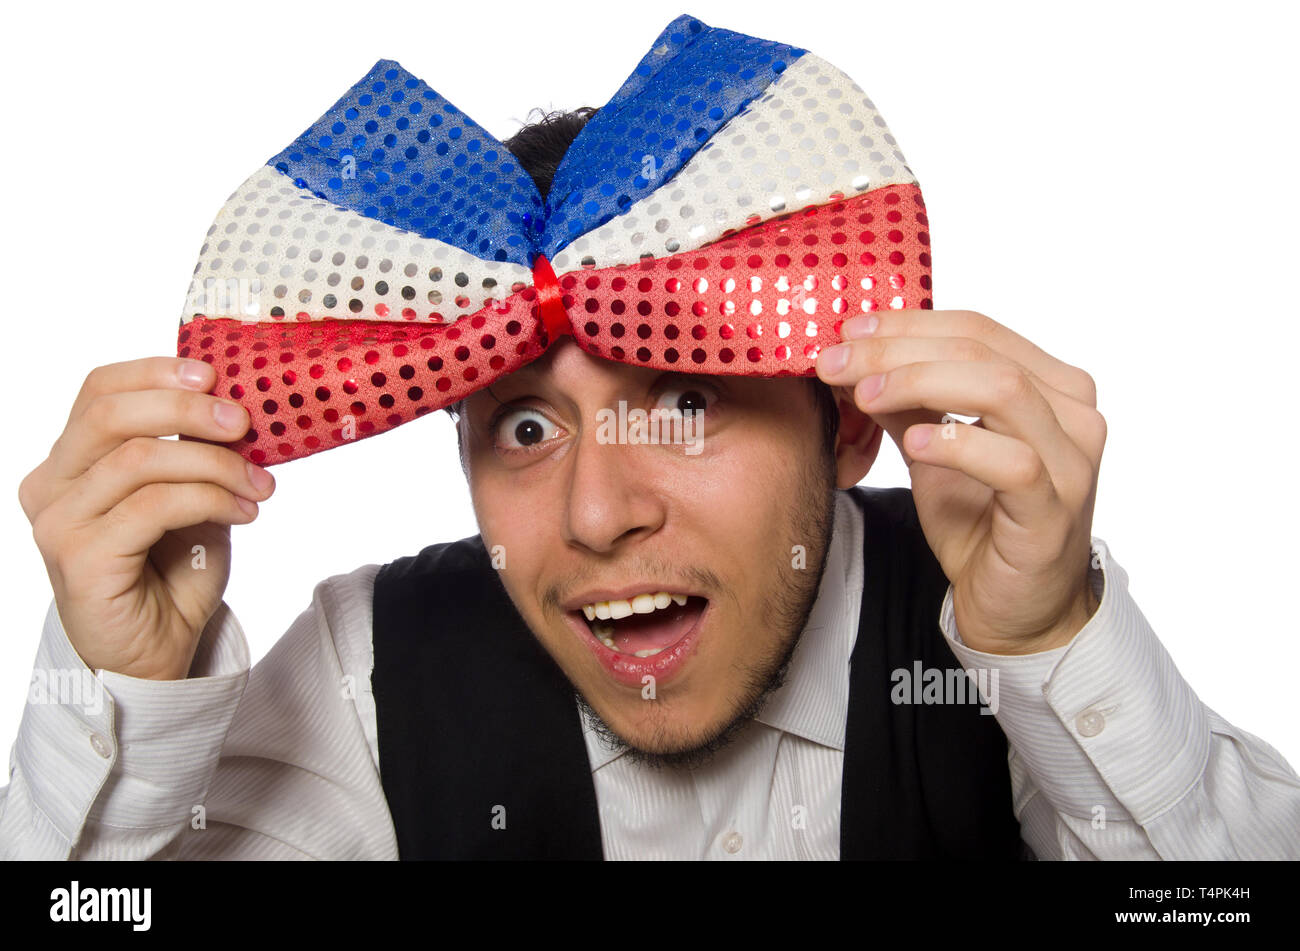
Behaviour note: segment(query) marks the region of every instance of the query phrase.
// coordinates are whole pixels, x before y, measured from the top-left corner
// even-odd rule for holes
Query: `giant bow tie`
[[[459,400],[538,358],[564,334],[593,356],[665,371],[770,377],[814,375],[818,350],[839,341],[842,319],[879,308],[930,307],[930,260],[923,197],[894,139],[868,97],[839,69],[802,49],[717,28],[684,14],[670,23],[614,96],[588,121],[566,152],[546,199],[504,146],[435,91],[392,61],[381,60],[318,121],[247,180],[219,212],[203,246],[178,336],[178,354],[210,361],[219,373],[215,394],[245,405],[253,422],[247,435],[231,446],[253,462],[270,466],[381,433]]]

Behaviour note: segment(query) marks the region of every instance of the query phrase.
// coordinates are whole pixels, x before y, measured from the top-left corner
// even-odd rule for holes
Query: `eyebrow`
[[[685,382],[694,382],[711,383],[718,376],[705,373],[667,370],[661,371],[652,379],[653,383],[668,377],[676,377]],[[517,370],[505,377],[500,378],[496,383],[516,380],[525,385],[529,385],[540,378],[542,371],[534,369],[532,364]],[[645,367],[637,369],[656,369],[649,367]]]

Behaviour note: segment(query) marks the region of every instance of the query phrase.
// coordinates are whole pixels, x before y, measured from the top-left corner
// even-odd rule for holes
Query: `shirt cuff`
[[[68,639],[55,600],[51,598],[14,753],[40,813],[68,843],[75,843],[88,819],[123,828],[154,829],[191,818],[193,805],[200,805],[249,674],[249,651],[242,627],[224,600],[202,632],[189,679],[170,682],[142,679],[105,671],[90,671]]]
[[[1106,542],[1094,536],[1089,578],[1101,602],[1094,615],[1066,646],[1028,655],[999,655],[973,650],[962,642],[955,623],[953,588],[949,585],[940,613],[940,626],[953,652],[965,669],[987,669],[988,703],[1013,748],[1039,788],[1059,810],[1080,818],[1108,817],[1129,818],[1144,826],[1175,805],[1200,779],[1206,766],[1210,745],[1210,725],[1205,708],[1181,675],[1129,594],[1127,572],[1111,558]]]

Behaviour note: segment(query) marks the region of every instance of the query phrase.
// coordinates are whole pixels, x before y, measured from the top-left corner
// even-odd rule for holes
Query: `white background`
[[[1281,4],[1108,3],[1058,4],[754,2],[626,3],[263,3],[8,5],[2,51],[1,260],[8,341],[3,362],[7,445],[0,454],[7,629],[0,639],[0,744],[15,738],[51,588],[16,495],[19,481],[46,456],[86,375],[95,365],[175,352],[176,325],[203,235],[231,190],[317,118],[379,58],[394,58],[503,140],[535,107],[603,106],[671,18],[686,11],[709,24],[804,47],[848,72],[878,105],[922,184],[932,224],[936,307],[978,309],[1096,377],[1109,432],[1093,529],[1131,576],[1131,591],[1181,671],[1207,705],[1300,764],[1295,543],[1300,523],[1293,497],[1298,423],[1291,415],[1298,330],[1296,133],[1295,14]],[[227,595],[259,659],[305,607],[318,580],[477,532],[446,415],[438,412],[383,436],[272,469],[280,487],[253,524],[234,528],[234,572]],[[888,440],[869,485],[907,485],[906,471]]]

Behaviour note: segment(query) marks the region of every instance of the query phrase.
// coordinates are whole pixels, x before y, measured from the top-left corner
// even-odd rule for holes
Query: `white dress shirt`
[[[380,780],[375,708],[371,690],[373,581],[381,566],[372,564],[318,583],[309,606],[253,669],[243,629],[224,600],[206,626],[187,681],[152,681],[101,671],[102,696],[33,689],[10,756],[10,785],[0,791],[0,857],[38,859],[250,858],[396,859],[396,838]],[[1094,536],[1092,582],[1101,607],[1069,645],[1024,657],[986,654],[964,646],[955,628],[950,585],[937,621],[962,667],[997,672],[996,717],[1008,739],[1013,806],[1024,839],[1039,858],[1300,858],[1300,780],[1278,752],[1205,708],[1179,673],[1128,593],[1127,575]],[[606,858],[834,859],[839,857],[840,792],[851,657],[863,590],[863,517],[855,501],[840,491],[826,570],[786,683],[741,734],[706,767],[693,771],[647,769],[604,748],[588,725],[586,732]],[[52,599],[37,654],[33,683],[49,671],[88,672],[67,637]]]

